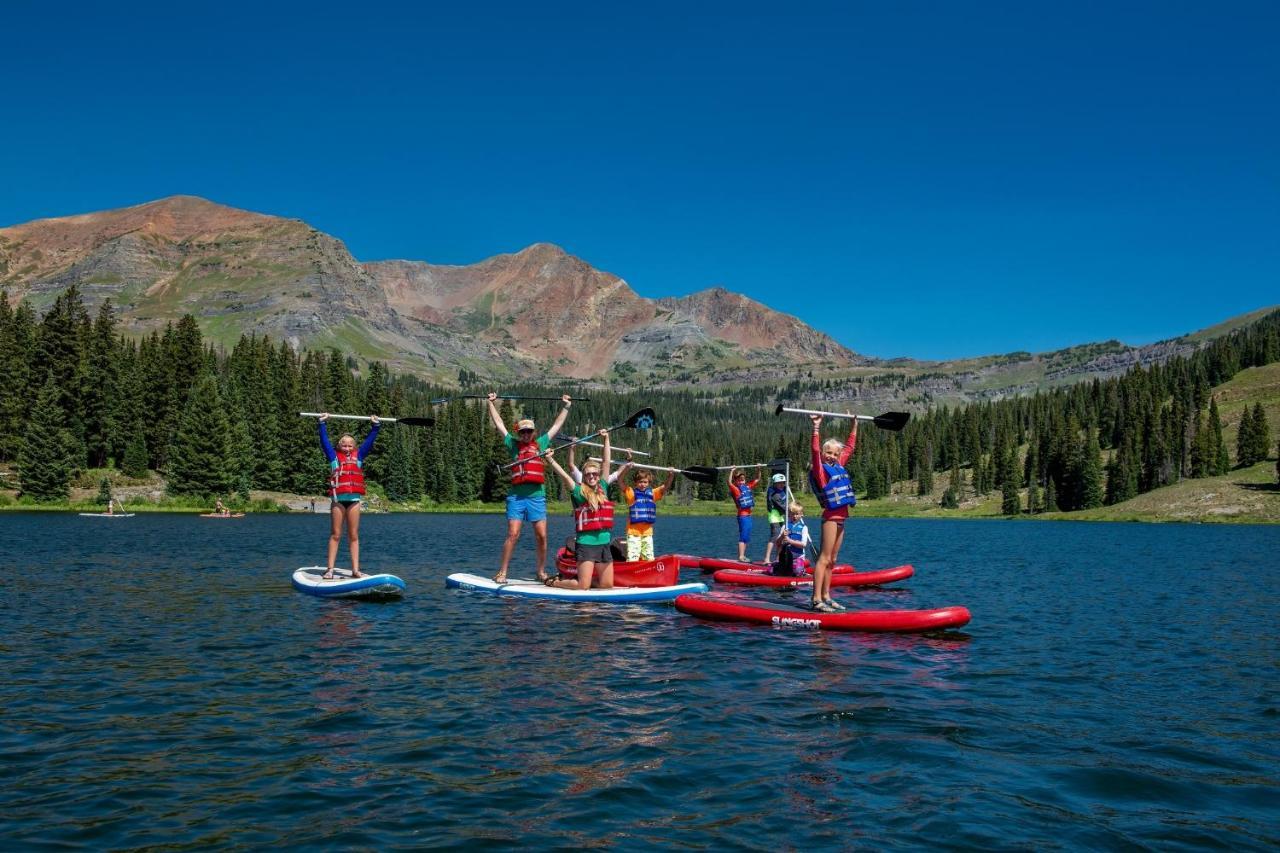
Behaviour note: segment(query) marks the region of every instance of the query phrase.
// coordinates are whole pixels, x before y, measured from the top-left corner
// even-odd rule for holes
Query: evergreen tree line
[[[461,390],[391,373],[381,362],[362,364],[336,351],[296,351],[267,337],[243,336],[229,352],[209,344],[190,315],[136,340],[122,334],[109,301],[90,317],[75,286],[60,294],[42,318],[24,301],[14,309],[0,293],[0,354],[10,369],[0,381],[0,461],[16,462],[24,493],[40,500],[66,499],[70,478],[83,469],[115,467],[136,478],[158,470],[172,494],[246,496],[251,489],[322,495],[328,475],[313,419],[299,418],[298,411],[394,415],[431,414],[437,421],[431,428],[386,426],[366,463],[367,476],[393,500],[450,503],[503,500],[508,479],[494,469],[509,458],[481,400],[463,398],[492,390],[466,370],[459,375]],[[919,494],[932,494],[935,475],[947,478],[946,503],[999,490],[1005,512],[1021,512],[1019,491],[1027,488],[1030,510],[1075,509],[1117,502],[1181,478],[1223,474],[1229,465],[1219,412],[1208,390],[1246,367],[1280,360],[1279,311],[1190,355],[1107,379],[998,402],[929,410],[896,434],[864,426],[848,470],[860,497],[885,497],[896,483],[914,480]],[[653,406],[659,424],[648,431],[617,430],[612,443],[652,453],[645,461],[671,466],[753,464],[781,457],[792,459],[796,488],[809,464],[809,420],[771,412],[775,402],[804,402],[792,395],[809,383],[773,390],[754,386],[725,397],[702,389],[675,390],[585,391],[568,379],[558,391],[591,398],[574,405],[565,432],[577,436],[621,422],[640,407]],[[1264,413],[1257,405],[1241,425],[1239,464],[1265,459],[1271,443]],[[549,426],[559,403],[504,401],[500,413],[509,426],[522,416]],[[679,483],[679,496],[728,501],[726,479],[707,484]],[[548,396],[546,386],[512,383],[495,389],[505,394]],[[333,438],[348,430],[361,440],[368,426],[330,420]],[[830,421],[823,434],[844,438],[848,421]],[[1100,459],[1103,448],[1115,451],[1105,469]],[[598,448],[578,448],[578,464]],[[549,479],[549,494],[559,497],[559,484]]]

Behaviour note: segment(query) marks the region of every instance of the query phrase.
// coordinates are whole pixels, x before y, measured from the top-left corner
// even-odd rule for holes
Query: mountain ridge
[[[451,381],[463,369],[486,377],[678,385],[719,385],[782,382],[819,371],[841,396],[923,404],[998,397],[1120,372],[1194,350],[1242,319],[1234,318],[1197,332],[1138,347],[1114,341],[1084,344],[1044,353],[1014,353],[953,360],[877,359],[863,356],[790,315],[717,285],[682,297],[643,298],[620,276],[603,271],[547,241],[464,265],[402,259],[360,262],[340,240],[296,219],[242,210],[182,194],[119,209],[36,220],[0,229],[0,287],[40,308],[71,283],[79,285],[88,305],[112,298],[128,332],[144,333],[191,312],[212,339],[230,347],[243,332],[270,335],[298,347],[333,347],[439,381]]]

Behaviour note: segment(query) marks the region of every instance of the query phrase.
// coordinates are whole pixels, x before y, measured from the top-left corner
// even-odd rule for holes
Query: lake
[[[1275,848],[1278,830],[1280,527],[869,519],[851,521],[842,555],[863,570],[912,562],[916,576],[889,589],[836,592],[851,609],[968,606],[974,619],[963,631],[931,636],[823,633],[703,622],[664,606],[598,606],[495,598],[443,586],[450,571],[494,572],[504,523],[500,516],[377,515],[362,520],[364,569],[397,573],[409,584],[405,599],[385,603],[324,601],[291,590],[292,569],[324,561],[327,517],[259,516],[230,521],[162,514],[107,521],[64,514],[0,514],[2,650],[0,839],[5,849],[288,846],[318,848],[671,846],[718,849],[1045,848]],[[730,556],[737,526],[726,517],[659,519],[658,551]],[[532,533],[526,529],[511,575],[532,576]],[[807,594],[757,590],[762,599],[802,601]],[[570,532],[567,517],[552,521],[552,547]]]

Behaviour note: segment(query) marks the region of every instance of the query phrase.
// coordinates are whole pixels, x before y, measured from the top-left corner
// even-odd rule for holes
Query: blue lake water
[[[362,530],[365,570],[394,572],[407,580],[408,596],[391,604],[324,601],[291,590],[292,569],[323,561],[326,516],[249,517],[235,522],[156,514],[120,520],[8,513],[0,515],[1,617],[0,844],[4,849],[290,846],[322,848],[669,846],[771,850],[948,846],[978,848],[1275,848],[1280,741],[1280,527],[853,520],[842,555],[866,569],[912,562],[918,574],[889,590],[836,592],[852,608],[970,607],[974,621],[962,631],[938,636],[860,635],[706,623],[661,606],[600,606],[502,599],[444,588],[444,575],[457,570],[493,573],[504,523],[499,516],[367,515]],[[730,555],[736,526],[728,518],[660,520],[659,551]],[[527,531],[511,576],[532,575],[532,534]],[[552,520],[552,543],[569,534],[567,518]],[[805,594],[759,590],[765,600],[797,600]]]

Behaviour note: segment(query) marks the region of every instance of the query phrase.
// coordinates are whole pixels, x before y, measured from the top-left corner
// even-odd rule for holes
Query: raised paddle
[[[646,452],[634,449],[621,447],[613,447],[614,452],[631,453],[649,458],[651,454]],[[562,442],[573,442],[576,440],[562,433],[555,436],[554,440]],[[603,447],[601,443],[586,441],[580,441],[579,443],[585,446],[599,447]]]
[[[431,417],[380,417],[379,421],[385,423],[398,423],[409,426],[419,426],[424,427],[434,425],[435,419]],[[372,421],[371,416],[363,416],[339,414],[329,414],[329,419],[336,419],[366,421]],[[305,417],[320,417],[323,413],[307,412],[300,412],[299,415]]]
[[[652,408],[647,407],[635,412],[623,422],[606,428],[610,433],[614,430],[623,428],[650,429],[656,424],[656,416]],[[544,457],[553,451],[584,443],[586,438],[590,438],[590,435],[580,439],[571,441],[558,448],[550,448],[534,456],[516,460],[509,463],[496,466],[499,471],[504,471],[521,464],[526,463],[529,459]]]
[[[901,431],[910,419],[910,413],[904,412],[888,412],[875,416],[847,413],[820,411],[786,407],[779,404],[775,411],[775,415],[779,415],[784,412],[799,414],[848,419],[853,419],[870,422],[879,428],[891,431]]]
[[[677,472],[695,482],[710,484],[716,480],[716,472],[712,469],[705,469],[695,465],[685,469],[644,464],[631,462],[632,467],[664,472]],[[589,457],[594,461],[603,461],[597,457]]]
[[[770,467],[770,463],[755,463],[751,464],[716,466],[713,470],[720,471],[738,469],[763,468]]]
[[[560,402],[562,398],[558,397],[512,395],[497,395],[496,399],[501,400],[546,401]],[[489,395],[460,395],[430,399],[429,403],[433,405],[448,402],[452,400],[473,399],[487,399]],[[573,397],[571,402],[589,402],[591,398],[579,397]]]

